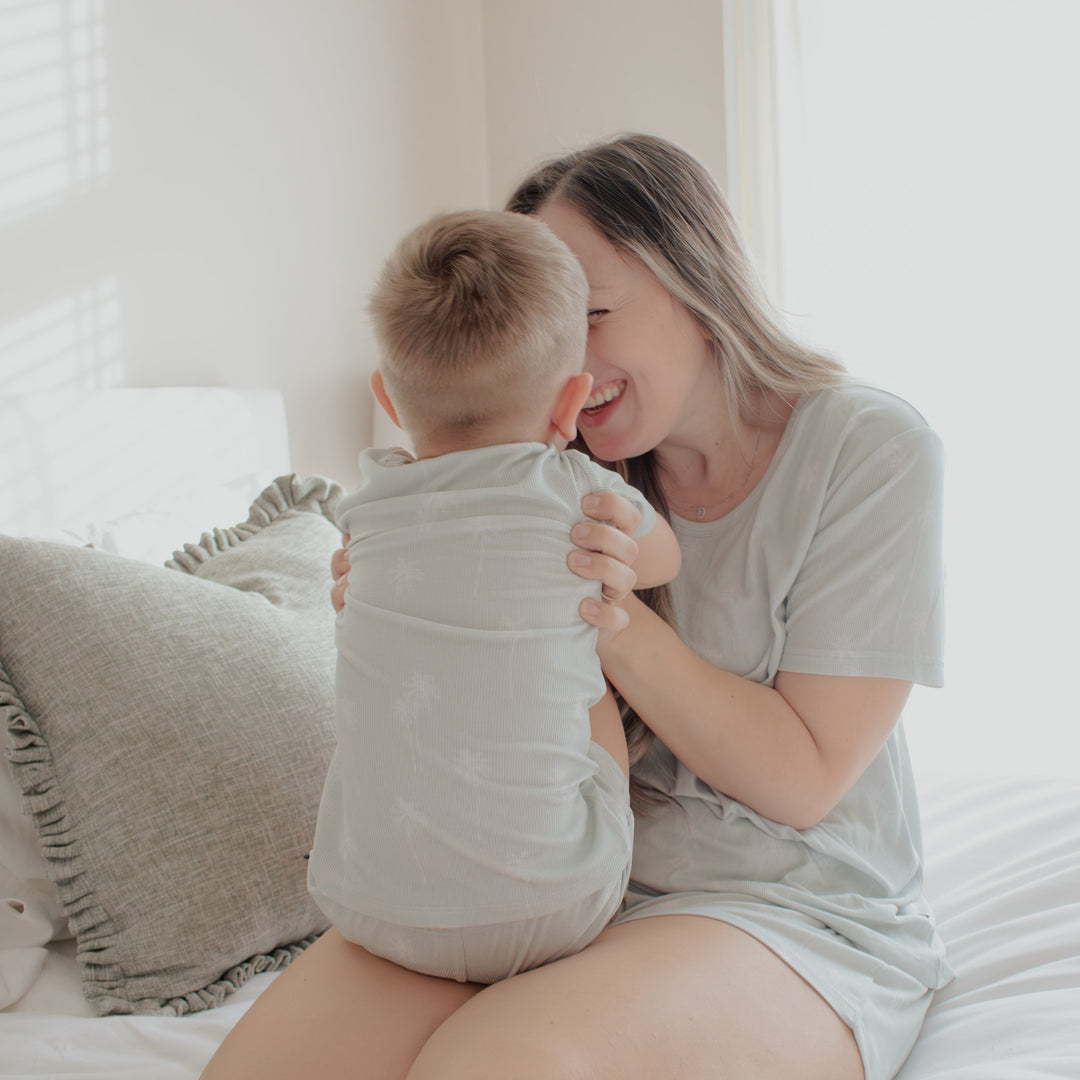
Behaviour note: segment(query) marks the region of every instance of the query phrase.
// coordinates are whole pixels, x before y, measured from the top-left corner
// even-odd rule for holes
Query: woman
[[[638,813],[631,887],[622,910],[595,942],[576,955],[485,988],[436,980],[394,967],[329,932],[273,983],[223,1046],[206,1077],[330,1075],[427,1078],[812,1078],[886,1080],[896,1073],[914,1042],[933,991],[949,979],[942,946],[922,897],[919,817],[899,717],[913,682],[941,683],[940,443],[915,411],[893,397],[849,382],[838,365],[791,342],[760,298],[722,197],[698,162],[662,139],[629,135],[544,166],[520,186],[507,208],[539,216],[578,256],[590,284],[589,370],[595,389],[578,422],[589,451],[604,462],[623,462],[630,478],[671,518],[683,550],[683,568],[670,593],[647,604],[632,593],[633,512],[613,496],[586,505],[569,564],[583,576],[602,579],[609,604],[584,603],[582,616],[601,628],[600,654],[606,675],[636,715]]]

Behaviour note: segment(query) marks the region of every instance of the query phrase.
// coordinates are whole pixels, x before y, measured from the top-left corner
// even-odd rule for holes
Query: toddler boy
[[[326,781],[309,868],[311,895],[345,937],[405,967],[448,978],[489,983],[576,951],[595,937],[619,907],[629,874],[633,826],[628,796],[627,751],[618,712],[595,653],[596,630],[579,617],[579,603],[600,588],[568,570],[569,529],[582,518],[579,501],[589,493],[614,490],[640,508],[638,588],[666,583],[679,569],[678,547],[670,528],[637,491],[578,452],[566,450],[593,380],[584,371],[589,287],[567,247],[533,217],[497,212],[465,212],[438,217],[407,235],[385,266],[369,306],[382,356],[371,387],[392,420],[408,432],[416,451],[368,450],[361,457],[361,486],[341,503],[338,522],[350,538],[349,587],[337,627],[337,746]]]

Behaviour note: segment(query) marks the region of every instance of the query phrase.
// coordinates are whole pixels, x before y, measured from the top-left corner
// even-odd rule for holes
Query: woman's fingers
[[[569,564],[572,570],[585,578],[603,581],[603,599],[619,601],[630,593],[636,583],[636,576],[631,567],[638,554],[638,545],[631,535],[640,526],[641,515],[631,502],[623,496],[608,492],[584,496],[581,509],[594,521],[581,522],[572,528],[571,537],[580,550],[571,553]]]
[[[641,522],[641,514],[633,504],[624,496],[610,492],[601,492],[585,496],[582,500],[582,509],[586,516],[598,521],[609,523],[625,535],[630,536],[637,530]]]
[[[571,529],[571,538],[578,547],[587,551],[603,554],[628,566],[632,565],[638,554],[638,544],[631,536],[624,533],[612,524],[592,522],[580,522]]]
[[[629,615],[619,604],[611,602],[602,602],[589,598],[581,603],[579,610],[583,620],[597,627],[602,631],[615,632],[623,630],[629,625]]]
[[[348,551],[349,535],[345,534],[342,541],[343,546],[335,551],[331,558],[331,571],[334,584],[331,590],[331,603],[336,613],[343,610],[348,583],[348,577],[350,566]]]
[[[348,574],[350,566],[347,546],[349,542],[349,537],[347,535],[343,537],[343,546],[334,552],[331,559],[331,569],[333,580],[336,582],[340,579]]]
[[[602,594],[604,599],[616,601],[623,599],[632,591],[636,583],[636,575],[630,566],[614,557],[601,553],[575,549],[568,555],[568,565],[573,572],[584,578],[602,581]]]
[[[345,576],[335,582],[331,589],[331,601],[334,611],[339,613],[343,610],[345,603],[345,596],[348,586],[348,578]]]

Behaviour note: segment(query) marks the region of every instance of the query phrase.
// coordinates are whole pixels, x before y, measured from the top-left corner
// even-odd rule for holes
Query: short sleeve
[[[889,677],[935,686],[943,685],[944,581],[942,550],[943,483],[943,449],[936,434],[923,424],[894,434],[879,446],[860,445],[858,437],[843,451],[826,491],[818,525],[785,603],[786,637],[779,668],[800,673]]]
[[[626,498],[638,509],[641,516],[641,522],[637,530],[632,534],[635,539],[644,536],[654,528],[656,521],[656,512],[643,493],[626,482],[615,472],[599,465],[583,454],[576,451],[567,451],[567,456],[574,466],[583,490],[588,493],[613,492]]]

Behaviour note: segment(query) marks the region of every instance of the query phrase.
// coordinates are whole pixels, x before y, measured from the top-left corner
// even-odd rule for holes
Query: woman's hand
[[[582,501],[583,512],[592,520],[575,525],[570,536],[578,546],[568,555],[568,565],[573,572],[586,579],[602,581],[602,603],[590,598],[583,601],[579,611],[585,621],[601,629],[614,632],[624,629],[629,624],[629,617],[619,604],[631,593],[636,583],[636,575],[631,566],[638,553],[638,545],[631,535],[640,525],[640,513],[627,499],[611,492],[586,496]]]
[[[342,541],[342,547],[334,552],[331,561],[332,578],[334,583],[331,590],[331,602],[335,611],[339,613],[343,610],[345,602],[345,595],[348,585],[348,576],[350,567],[348,551],[349,535],[345,534]]]

